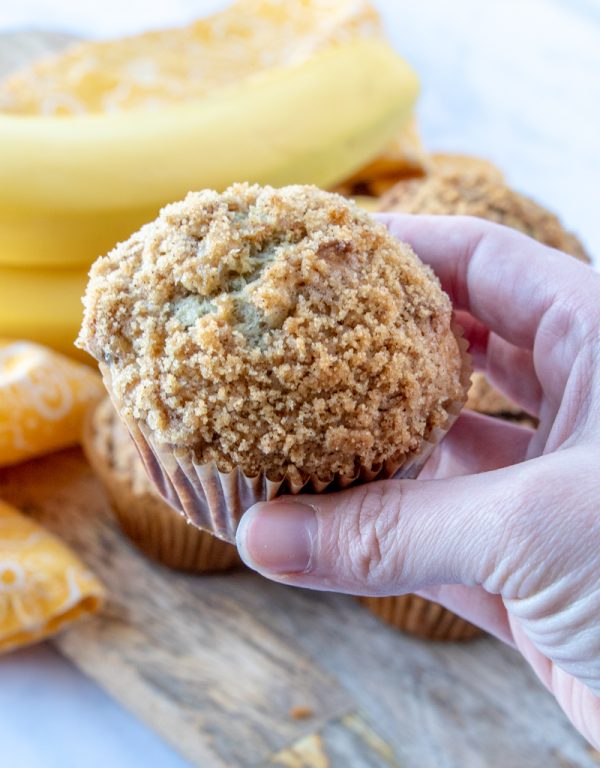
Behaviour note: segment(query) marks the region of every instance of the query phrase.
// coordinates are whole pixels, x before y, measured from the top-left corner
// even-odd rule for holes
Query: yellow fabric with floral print
[[[104,602],[104,590],[99,581],[69,549],[54,536],[7,504],[0,501],[0,653],[44,639],[75,620],[97,611]]]
[[[0,466],[12,464],[77,443],[81,434],[83,418],[89,406],[104,396],[105,392],[99,375],[89,367],[72,361],[61,355],[36,344],[24,341],[12,342],[0,342]]]

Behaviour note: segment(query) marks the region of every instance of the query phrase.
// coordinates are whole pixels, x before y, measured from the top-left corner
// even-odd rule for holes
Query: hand
[[[474,362],[497,387],[540,420],[535,431],[464,411],[418,480],[391,480],[376,482],[339,493],[284,498],[255,506],[245,514],[238,532],[238,546],[246,563],[267,577],[293,585],[367,595],[418,593],[432,598],[518,648],[582,734],[598,748],[600,742],[600,276],[586,266],[509,229],[471,218],[381,216],[393,234],[405,241],[435,270],[451,297],[470,344]]]

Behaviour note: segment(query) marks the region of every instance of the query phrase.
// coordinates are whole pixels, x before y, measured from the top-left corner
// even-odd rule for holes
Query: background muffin
[[[313,490],[402,471],[415,475],[441,431],[446,430],[466,396],[465,357],[451,325],[452,308],[436,277],[413,253],[351,202],[312,187],[293,186],[280,189],[239,184],[220,194],[207,189],[165,208],[158,218],[93,265],[85,300],[85,315],[79,343],[101,361],[106,381],[164,494],[199,524],[231,538],[240,514],[252,501],[285,490],[297,491],[308,483]]]
[[[381,198],[379,207],[380,211],[440,215],[468,215],[482,218],[511,227],[549,246],[563,251],[583,261],[590,262],[587,254],[577,237],[566,230],[555,215],[531,199],[513,190],[504,183],[500,172],[488,161],[461,155],[437,155],[431,173],[425,177],[400,181]],[[467,406],[475,410],[492,415],[522,419],[531,423],[531,417],[515,404],[491,386],[483,374],[475,374]]]
[[[422,214],[445,215],[470,215],[496,222],[514,228],[547,245],[566,252],[583,261],[589,261],[582,244],[573,234],[564,229],[556,215],[529,198],[511,189],[491,170],[495,166],[475,158],[470,160],[462,156],[441,155],[440,160],[428,176],[400,181],[380,199],[380,210]]]
[[[450,174],[455,173],[460,175],[469,174],[477,174],[482,175],[490,180],[494,180],[500,182],[504,182],[504,176],[501,170],[493,163],[489,160],[481,157],[456,153],[433,153],[430,157],[430,161],[428,167],[428,175],[431,176],[435,174]]]
[[[408,633],[424,639],[449,642],[470,640],[483,634],[481,629],[455,614],[437,603],[413,594],[398,596],[374,597],[360,597],[359,601],[380,619],[389,625]]]
[[[109,493],[115,512],[123,530],[144,553],[170,567],[195,572],[223,571],[241,565],[236,548],[189,524],[184,517],[175,511],[161,498],[148,478],[134,443],[109,399],[105,398],[98,406],[89,412],[83,439],[83,444],[87,458]]]

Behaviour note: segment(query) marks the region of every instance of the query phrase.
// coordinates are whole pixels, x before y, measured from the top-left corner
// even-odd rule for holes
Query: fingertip
[[[248,535],[248,531],[252,524],[252,519],[256,512],[256,508],[260,505],[255,505],[244,513],[238,525],[236,533],[236,547],[241,558],[245,565],[254,570],[256,569],[251,555],[246,544]]]
[[[280,500],[272,502],[256,504],[247,511],[242,518],[237,530],[236,541],[241,558],[247,566],[267,576],[278,577],[290,574],[303,574],[309,571],[313,556],[314,542],[316,538],[317,522],[315,511],[311,506],[297,501]]]

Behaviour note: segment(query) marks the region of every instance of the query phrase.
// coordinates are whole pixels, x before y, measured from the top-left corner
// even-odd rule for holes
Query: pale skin
[[[302,587],[368,595],[385,595],[417,592],[441,603],[518,649],[579,731],[596,747],[600,749],[600,275],[585,265],[509,229],[467,217],[416,217],[389,215],[380,217],[397,238],[409,242],[420,257],[434,269],[451,298],[468,340],[475,367],[485,372],[498,388],[539,419],[537,431],[464,411],[417,481],[386,480],[334,494],[288,497],[255,506],[245,514],[238,532],[238,543],[244,562],[267,577]]]

